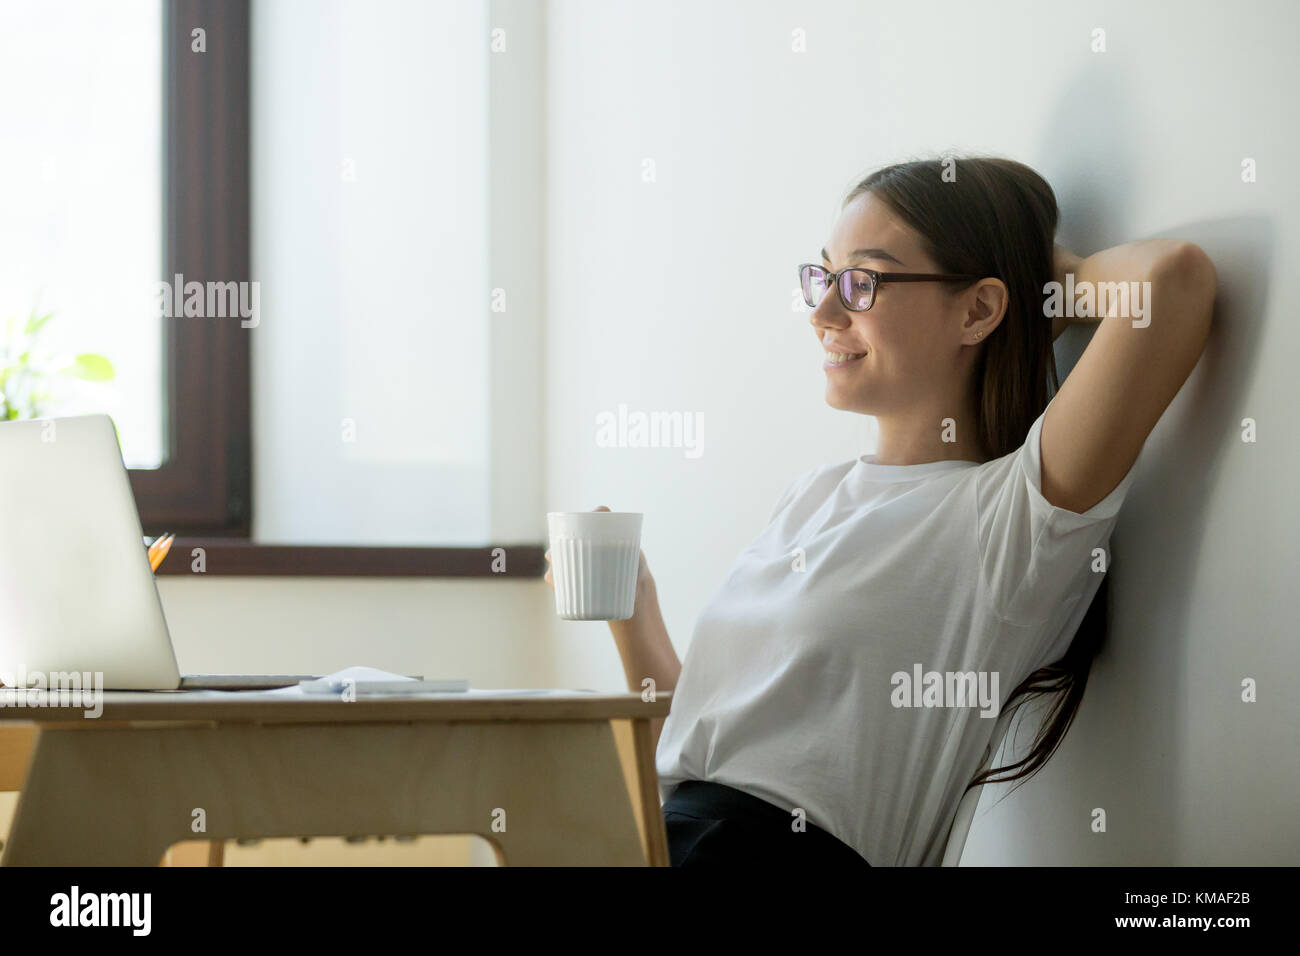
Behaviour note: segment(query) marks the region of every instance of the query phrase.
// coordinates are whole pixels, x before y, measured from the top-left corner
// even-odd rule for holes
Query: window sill
[[[539,578],[545,574],[544,546],[527,544],[464,547],[308,546],[284,545],[262,545],[242,538],[176,538],[156,574],[172,576],[252,576],[478,578]],[[203,548],[204,571],[192,571],[194,548]],[[492,570],[504,558],[505,570]]]

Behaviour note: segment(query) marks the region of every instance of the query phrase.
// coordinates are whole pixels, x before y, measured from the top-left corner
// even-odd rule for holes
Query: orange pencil
[[[169,533],[157,539],[149,548],[149,557],[151,568],[155,572],[160,565],[167,554],[176,535]]]

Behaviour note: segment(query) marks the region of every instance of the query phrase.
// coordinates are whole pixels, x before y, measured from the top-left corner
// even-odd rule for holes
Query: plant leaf
[[[51,312],[38,317],[34,309],[30,314],[24,329],[24,335],[33,335],[53,317],[53,313]]]
[[[101,355],[93,353],[83,353],[78,355],[70,367],[66,370],[66,374],[85,380],[99,382],[110,380],[115,377],[115,371],[108,359]]]

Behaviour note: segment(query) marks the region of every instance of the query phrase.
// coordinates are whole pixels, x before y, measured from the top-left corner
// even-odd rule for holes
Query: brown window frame
[[[158,574],[192,574],[192,549],[203,548],[206,575],[537,577],[545,573],[543,546],[534,543],[510,545],[505,570],[496,570],[501,547],[388,547],[260,545],[250,539],[253,518],[251,417],[250,336],[237,319],[178,317],[165,319],[167,458],[158,469],[131,469],[129,477],[146,535],[176,532],[175,557],[159,566]],[[250,281],[250,6],[248,0],[172,0],[164,5],[164,259],[167,282],[179,273],[188,281]],[[205,52],[193,52],[191,30],[204,29]]]
[[[249,277],[249,73],[248,44],[249,6],[247,1],[174,0],[164,5],[164,274],[168,282],[178,273],[187,281],[246,281]],[[237,320],[176,317],[164,319],[165,411],[166,459],[159,469],[132,469],[130,480],[145,531],[247,537],[251,530],[251,458],[249,337]],[[205,29],[206,52],[191,52],[191,29]]]

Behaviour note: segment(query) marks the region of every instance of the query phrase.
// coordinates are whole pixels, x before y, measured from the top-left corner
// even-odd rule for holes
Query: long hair
[[[906,161],[877,170],[852,188],[842,205],[868,191],[881,200],[919,235],[928,254],[942,272],[1000,278],[1005,283],[1009,296],[1005,317],[980,345],[972,374],[977,413],[976,429],[982,447],[995,459],[1017,450],[1059,386],[1052,343],[1052,324],[1043,311],[1043,286],[1053,279],[1054,240],[1059,213],[1054,191],[1036,171],[1018,162],[994,156]],[[1108,589],[1105,577],[1063,658],[1030,674],[1010,693],[1004,712],[1050,694],[1058,695],[1046,714],[1029,753],[1016,763],[979,772],[964,789],[991,782],[1028,781],[1055,752],[1079,709],[1092,660],[1105,638]],[[1013,772],[995,781],[994,774]]]

